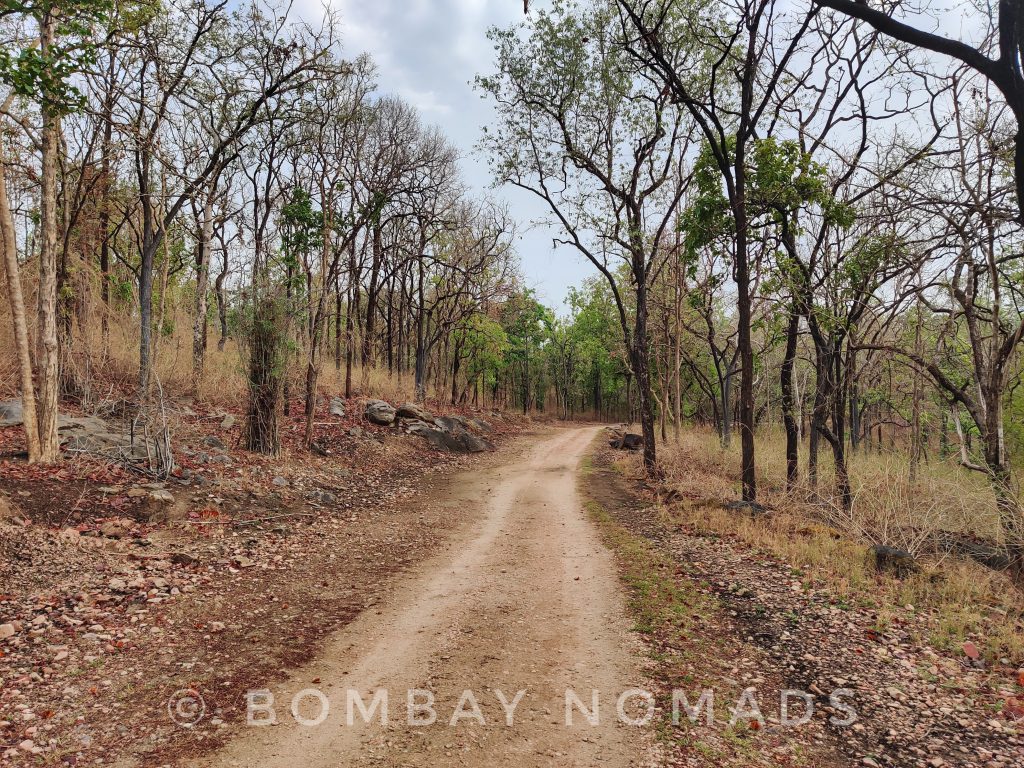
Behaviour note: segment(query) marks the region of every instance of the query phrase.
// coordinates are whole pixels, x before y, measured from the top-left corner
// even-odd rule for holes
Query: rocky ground
[[[694,616],[683,636],[648,635],[651,656],[660,660],[673,655],[684,660],[685,676],[671,681],[664,676],[680,668],[657,663],[665,690],[681,684],[691,691],[701,682],[738,690],[749,687],[760,691],[760,700],[774,703],[775,717],[766,710],[766,727],[739,740],[728,728],[696,729],[685,723],[673,733],[676,765],[705,765],[709,754],[724,765],[785,764],[939,767],[954,766],[993,768],[1024,765],[1024,673],[1007,662],[986,666],[970,642],[957,658],[941,654],[917,639],[927,635],[928,613],[907,605],[901,618],[882,624],[877,611],[837,600],[825,585],[807,577],[798,563],[783,563],[734,539],[714,534],[658,503],[654,493],[616,468],[615,452],[602,448],[597,458],[595,493],[623,525],[675,562],[675,581],[696,593]],[[811,693],[816,709],[814,720],[802,728],[780,729],[777,714],[780,691],[788,688]],[[838,689],[847,689],[858,719],[849,726],[833,725],[830,695]]]
[[[270,461],[239,450],[239,415],[181,408],[175,419],[175,473],[162,483],[140,475],[133,466],[104,454],[125,432],[101,421],[85,429],[111,437],[89,443],[80,426],[74,438],[77,451],[61,468],[29,468],[18,457],[19,427],[1,428],[0,499],[0,761],[4,764],[98,764],[126,754],[145,755],[144,763],[158,765],[185,749],[199,752],[219,742],[225,722],[243,708],[244,702],[218,692],[246,690],[247,681],[263,686],[313,654],[326,635],[372,607],[392,578],[432,551],[453,521],[443,504],[419,504],[423,497],[437,498],[446,475],[477,460],[464,451],[488,449],[518,428],[495,414],[451,414],[454,421],[429,427],[475,447],[453,452],[407,432],[398,408],[384,425],[367,420],[364,402],[330,401],[317,425],[318,455],[294,449],[302,426],[295,420],[285,427],[286,458]],[[200,725],[181,729],[170,717],[193,717],[196,702],[172,699],[178,690],[200,691],[205,712]]]

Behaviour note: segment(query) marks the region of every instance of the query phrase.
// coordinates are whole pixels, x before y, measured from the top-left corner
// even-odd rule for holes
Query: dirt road
[[[273,699],[255,698],[251,711],[255,720],[267,719],[272,708],[278,724],[246,727],[226,748],[193,766],[438,766],[644,766],[648,739],[645,729],[624,722],[615,707],[622,692],[643,685],[613,563],[587,519],[576,492],[579,462],[597,433],[595,427],[555,430],[521,443],[511,462],[459,476],[440,502],[469,521],[444,552],[398,583],[390,598],[369,609],[330,642],[322,658],[293,674],[287,685],[272,689]],[[642,700],[633,697],[624,711],[627,718],[642,714]],[[572,725],[567,725],[567,698],[575,694],[587,712],[572,704]],[[370,709],[375,695],[379,708],[365,720],[358,704]],[[299,724],[293,711],[308,723],[323,720],[319,725]],[[597,696],[596,725],[589,722]],[[388,724],[380,722],[386,708]]]

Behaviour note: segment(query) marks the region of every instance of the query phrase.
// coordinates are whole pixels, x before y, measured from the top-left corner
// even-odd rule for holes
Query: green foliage
[[[468,320],[453,332],[453,336],[458,336],[469,361],[466,373],[469,381],[480,381],[488,388],[493,387],[497,380],[498,375],[505,367],[510,350],[509,338],[500,323],[484,314],[473,313]]]
[[[853,226],[854,210],[834,197],[829,186],[825,166],[813,160],[810,154],[801,150],[798,143],[792,140],[781,141],[769,137],[753,141],[746,169],[747,216],[751,223],[763,226],[788,226],[796,229],[799,211],[813,207],[820,210],[827,222],[843,228]],[[694,168],[695,195],[691,204],[684,212],[680,225],[685,235],[684,242],[692,262],[694,252],[701,248],[718,245],[724,252],[736,229],[735,218],[727,197],[717,159],[710,145],[704,142]],[[735,164],[735,136],[726,141],[727,162]]]
[[[39,101],[56,113],[70,113],[84,107],[84,99],[78,88],[71,82],[73,77],[95,63],[98,49],[97,34],[108,22],[114,7],[112,0],[43,0],[39,2],[22,2],[18,0],[0,0],[3,17],[18,17],[39,30],[48,22],[54,23],[53,43],[45,52],[37,39],[18,48],[0,48],[0,81],[8,85],[19,95]]]

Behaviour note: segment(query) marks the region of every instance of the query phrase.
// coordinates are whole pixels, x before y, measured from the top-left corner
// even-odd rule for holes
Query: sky
[[[510,188],[491,189],[492,180],[485,161],[474,149],[482,127],[493,119],[491,106],[471,85],[474,75],[493,71],[493,48],[485,33],[490,26],[507,26],[524,20],[522,0],[329,0],[342,17],[343,51],[347,57],[369,52],[377,66],[380,92],[396,94],[420,109],[424,122],[438,125],[461,152],[464,180],[475,193],[506,201],[520,231],[516,246],[527,286],[535,289],[542,302],[563,312],[568,288],[594,272],[584,258],[568,248],[552,249],[554,230],[533,224],[546,217],[545,206],[526,192]],[[308,19],[322,12],[319,0],[301,0],[300,12]]]

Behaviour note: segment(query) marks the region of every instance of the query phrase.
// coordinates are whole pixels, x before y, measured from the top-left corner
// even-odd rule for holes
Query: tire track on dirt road
[[[620,693],[643,684],[614,562],[587,518],[576,490],[578,466],[599,428],[579,427],[549,431],[524,443],[518,460],[456,477],[445,495],[469,521],[447,550],[400,581],[390,597],[338,633],[318,660],[292,673],[289,683],[272,689],[277,725],[249,726],[217,753],[191,763],[194,767],[246,766],[322,768],[341,766],[581,766],[637,767],[650,763],[650,739],[646,729],[624,723],[615,710]],[[408,691],[431,691],[436,721],[431,725],[409,725]],[[377,691],[387,691],[387,724],[380,722],[384,701],[367,724],[349,691],[357,691],[368,709]],[[589,711],[598,691],[597,725],[576,708],[571,726],[566,724],[566,689],[573,690]],[[299,714],[309,720],[327,716],[318,726],[299,725],[290,710],[296,692],[315,688],[300,699]],[[418,723],[429,718],[430,710],[422,707],[411,710]],[[506,715],[518,691],[524,691],[508,724]],[[427,693],[414,694],[414,704],[425,704]]]

